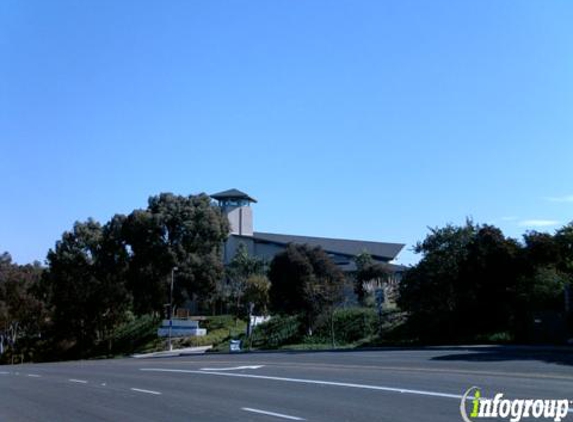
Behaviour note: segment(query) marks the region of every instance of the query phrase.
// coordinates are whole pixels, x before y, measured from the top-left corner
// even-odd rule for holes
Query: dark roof
[[[283,244],[293,243],[302,244],[307,244],[310,246],[319,246],[327,252],[351,256],[355,256],[365,251],[369,253],[375,258],[380,258],[390,260],[395,258],[405,245],[404,244],[375,242],[317,237],[277,234],[256,232],[253,235],[254,240]]]
[[[258,201],[247,194],[237,189],[230,189],[225,191],[224,191],[210,195],[213,198],[217,200],[234,199],[245,199],[255,203]]]

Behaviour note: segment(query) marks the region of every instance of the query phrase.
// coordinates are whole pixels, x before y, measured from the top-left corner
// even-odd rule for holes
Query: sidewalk
[[[132,357],[135,358],[150,358],[171,357],[191,355],[199,354],[203,354],[214,346],[211,345],[210,346],[196,347],[192,347],[179,349],[175,349],[168,351],[161,351],[149,353],[139,354],[133,354]]]

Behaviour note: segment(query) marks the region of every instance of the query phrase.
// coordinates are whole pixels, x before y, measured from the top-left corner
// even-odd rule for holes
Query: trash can
[[[241,350],[241,341],[239,340],[231,340],[230,343],[230,352],[240,352]]]

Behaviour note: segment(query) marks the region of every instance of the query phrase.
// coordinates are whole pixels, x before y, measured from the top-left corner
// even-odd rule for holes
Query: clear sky
[[[43,261],[48,250],[73,222],[91,217],[104,222],[114,214],[145,207],[148,196],[166,191],[179,194],[210,193],[235,187],[259,199],[254,208],[255,230],[272,232],[406,243],[408,248],[427,234],[427,227],[462,222],[469,215],[478,223],[493,223],[515,238],[530,229],[553,231],[573,218],[573,2],[564,0],[528,1],[475,0],[427,1],[246,0],[242,1],[85,1],[3,0],[0,4],[0,251],[9,251],[17,262]],[[405,249],[398,262],[411,263],[417,258]]]

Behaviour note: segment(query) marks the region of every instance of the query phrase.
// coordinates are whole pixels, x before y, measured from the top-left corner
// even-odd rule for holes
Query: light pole
[[[173,302],[173,296],[174,278],[174,274],[178,269],[178,267],[173,267],[171,271],[170,297],[169,306],[169,324],[168,343],[169,351],[173,350],[172,349],[172,336]]]

